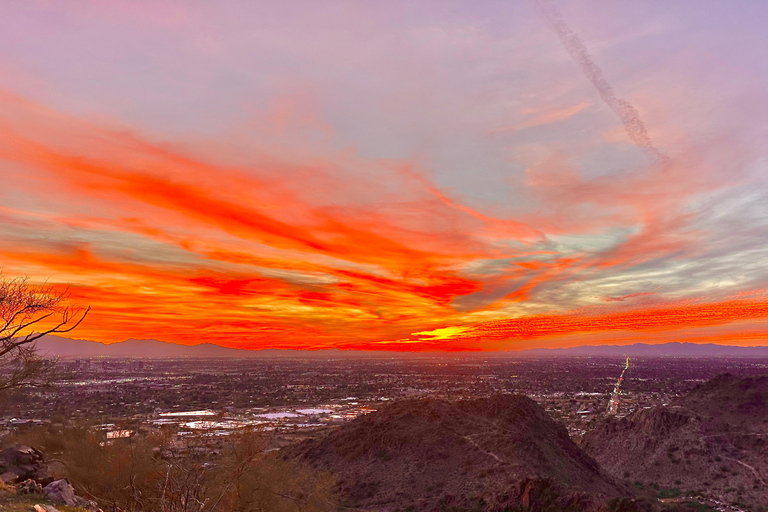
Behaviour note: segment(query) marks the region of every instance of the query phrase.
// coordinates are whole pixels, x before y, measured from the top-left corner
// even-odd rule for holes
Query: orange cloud
[[[768,320],[768,302],[764,300],[741,300],[737,299],[711,303],[683,303],[650,307],[638,310],[605,312],[597,308],[564,314],[546,314],[483,322],[466,326],[446,327],[414,333],[417,340],[467,343],[471,341],[490,347],[514,349],[516,341],[567,336],[577,334],[606,333],[618,331],[637,332],[672,331],[683,329],[722,325],[737,321],[754,320]],[[715,339],[722,340],[728,335],[719,335]],[[705,336],[698,341],[707,340]]]
[[[645,169],[623,175],[585,179],[562,158],[528,170],[528,185],[544,210],[514,219],[497,218],[464,205],[437,188],[410,162],[366,159],[348,152],[296,162],[276,155],[238,166],[216,164],[216,152],[204,158],[187,149],[159,143],[125,129],[106,129],[6,94],[0,94],[0,156],[5,163],[3,178],[31,200],[0,208],[4,241],[0,249],[4,270],[70,287],[73,301],[94,306],[77,336],[105,341],[153,337],[185,343],[212,342],[245,348],[370,348],[394,350],[472,350],[514,347],[514,341],[623,330],[648,331],[760,318],[766,312],[749,300],[614,313],[584,311],[472,323],[476,318],[499,318],[512,305],[533,302],[541,290],[609,269],[695,251],[698,234],[688,229],[688,218],[680,213],[683,197],[705,186],[691,186],[691,170],[680,165],[665,169]],[[629,226],[633,233],[604,250],[560,252],[547,236],[593,233],[614,225]],[[388,188],[348,182],[347,167],[367,169],[387,179]],[[301,113],[277,116],[278,129]],[[642,291],[619,298],[643,297]],[[295,183],[298,175],[308,183]]]

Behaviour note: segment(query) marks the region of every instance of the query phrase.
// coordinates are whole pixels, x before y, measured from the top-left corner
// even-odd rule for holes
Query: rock
[[[60,512],[58,509],[51,505],[45,504],[38,504],[34,505],[32,510],[35,512]]]
[[[72,486],[66,481],[66,480],[63,479],[57,480],[47,485],[44,489],[45,498],[51,501],[65,504],[73,507],[78,506],[78,499]]]
[[[28,479],[34,480],[44,485],[49,483],[53,480],[49,475],[46,467],[43,454],[34,448],[24,445],[16,444],[0,452],[0,477],[6,484],[13,484],[22,482]]]
[[[71,507],[79,507],[91,511],[97,511],[99,510],[95,502],[82,498],[76,495],[73,487],[64,479],[60,479],[49,484],[43,489],[44,497],[50,501],[64,504]]]
[[[570,495],[553,482],[547,479],[527,478],[519,483],[518,488],[521,504],[524,510],[534,512],[557,510],[563,512],[578,512],[592,510],[597,510],[597,506],[589,496],[581,493],[571,493]]]

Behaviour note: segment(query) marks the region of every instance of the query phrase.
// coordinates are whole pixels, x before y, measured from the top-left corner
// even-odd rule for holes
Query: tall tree
[[[30,284],[27,277],[9,278],[0,275],[0,391],[21,386],[44,382],[52,366],[52,362],[39,354],[36,349],[36,341],[45,335],[70,332],[80,325],[90,310],[81,308],[68,304],[68,293],[45,285],[37,286]]]

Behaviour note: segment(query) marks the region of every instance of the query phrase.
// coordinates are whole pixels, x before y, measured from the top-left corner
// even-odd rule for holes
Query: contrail
[[[552,28],[571,57],[579,66],[584,74],[594,86],[607,106],[611,108],[619,118],[631,141],[650,158],[663,164],[667,163],[669,159],[654,146],[636,108],[627,101],[617,97],[612,87],[605,77],[602,70],[593,60],[579,36],[568,26],[559,10],[547,0],[531,0],[536,9]]]

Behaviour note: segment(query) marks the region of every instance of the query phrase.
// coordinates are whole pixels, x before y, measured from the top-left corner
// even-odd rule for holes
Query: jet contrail
[[[558,9],[547,0],[531,0],[536,9],[552,28],[571,57],[579,66],[584,74],[595,87],[606,105],[610,107],[620,119],[631,141],[650,158],[663,164],[668,163],[668,157],[659,151],[653,144],[642,121],[636,108],[627,101],[617,97],[612,87],[605,77],[599,66],[593,61],[580,37],[568,26]]]

